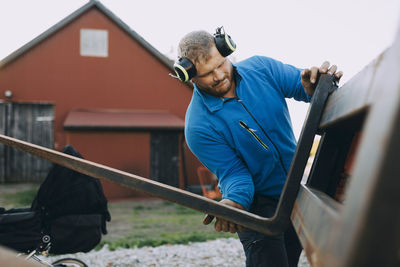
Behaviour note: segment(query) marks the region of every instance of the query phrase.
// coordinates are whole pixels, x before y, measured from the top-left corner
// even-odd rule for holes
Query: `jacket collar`
[[[224,103],[230,99],[231,98],[225,98],[225,99],[211,95],[202,91],[198,88],[196,84],[194,84],[194,88],[195,92],[202,100],[204,104],[210,112],[215,112],[221,109],[222,109]],[[233,69],[234,78],[236,82],[236,91],[242,78],[238,71],[236,66],[232,63]]]

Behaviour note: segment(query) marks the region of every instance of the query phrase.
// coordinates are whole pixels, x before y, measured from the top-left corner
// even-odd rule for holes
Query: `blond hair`
[[[178,51],[179,57],[183,57],[187,58],[193,62],[193,63],[197,63],[207,61],[209,58],[209,52],[211,47],[216,44],[214,42],[214,37],[209,33],[205,31],[201,30],[202,31],[194,31],[187,34],[183,37],[179,43]]]

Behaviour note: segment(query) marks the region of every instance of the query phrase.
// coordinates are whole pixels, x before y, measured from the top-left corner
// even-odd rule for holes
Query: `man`
[[[177,73],[181,80],[191,79],[194,84],[194,90],[191,102],[187,110],[185,122],[185,135],[188,146],[201,162],[218,177],[220,190],[223,196],[222,203],[266,217],[273,215],[282,190],[295,149],[296,143],[285,98],[293,98],[299,101],[309,102],[314,91],[318,74],[327,73],[335,76],[338,81],[341,77],[343,72],[336,72],[337,66],[324,62],[320,68],[314,67],[302,71],[294,67],[266,57],[255,56],[233,65],[225,55],[234,51],[235,47],[229,36],[222,35],[219,29],[214,36],[204,31],[197,31],[189,33],[180,41],[179,48],[180,59],[176,67]],[[216,218],[215,230],[233,233],[237,232],[244,248],[247,266],[296,266],[302,249],[292,226],[279,236],[271,237],[252,231],[220,218]],[[232,51],[225,53],[219,41],[224,38],[227,46]],[[209,224],[213,220],[213,216],[207,215],[202,223]]]

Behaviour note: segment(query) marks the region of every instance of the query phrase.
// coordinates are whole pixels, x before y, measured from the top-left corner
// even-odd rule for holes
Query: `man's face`
[[[235,92],[234,91],[235,84],[233,78],[233,66],[227,58],[222,57],[214,45],[210,50],[210,58],[206,61],[198,62],[196,65],[197,75],[193,78],[193,82],[202,90],[212,95],[219,97],[233,97]]]

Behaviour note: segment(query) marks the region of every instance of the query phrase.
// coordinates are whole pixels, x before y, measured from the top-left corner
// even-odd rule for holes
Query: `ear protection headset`
[[[174,68],[176,76],[169,74],[173,77],[178,79],[183,82],[186,82],[196,76],[197,72],[194,64],[187,58],[183,57],[178,59],[174,64]],[[214,34],[214,39],[216,47],[220,54],[224,57],[226,57],[231,54],[236,50],[236,45],[228,34],[225,33],[223,27],[219,27]],[[223,33],[220,31],[223,30]]]

